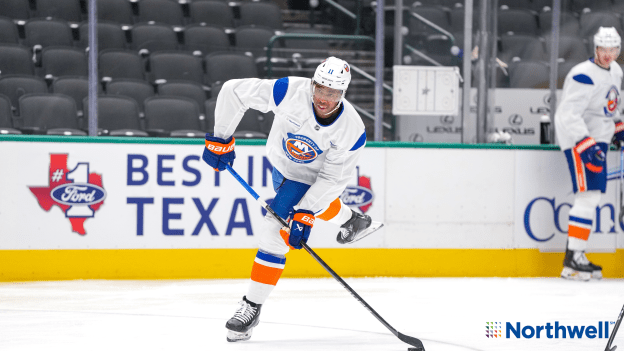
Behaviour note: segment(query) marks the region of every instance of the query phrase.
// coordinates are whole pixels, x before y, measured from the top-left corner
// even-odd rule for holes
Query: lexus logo
[[[423,142],[424,139],[423,136],[417,133],[415,134],[410,135],[409,139],[413,142]]]
[[[449,115],[445,115],[440,117],[440,122],[444,125],[450,125],[454,123],[454,116]]]
[[[549,93],[544,96],[543,101],[546,104],[544,105],[550,106],[551,94]]]
[[[514,114],[510,116],[508,120],[510,125],[515,126],[517,126],[522,125],[523,121],[523,119],[521,115],[517,114]]]

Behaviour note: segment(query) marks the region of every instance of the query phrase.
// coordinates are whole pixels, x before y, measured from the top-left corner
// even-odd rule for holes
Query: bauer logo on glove
[[[219,138],[207,132],[206,136],[205,147],[202,158],[209,165],[216,171],[221,171],[225,170],[227,165],[232,166],[235,158],[235,153],[234,149],[235,145],[235,139],[231,136],[226,139]]]

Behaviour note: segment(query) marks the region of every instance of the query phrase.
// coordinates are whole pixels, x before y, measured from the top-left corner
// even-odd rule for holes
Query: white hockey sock
[[[316,216],[317,218],[340,226],[346,222],[351,218],[352,214],[352,210],[347,206],[338,198],[337,198],[324,210]]]

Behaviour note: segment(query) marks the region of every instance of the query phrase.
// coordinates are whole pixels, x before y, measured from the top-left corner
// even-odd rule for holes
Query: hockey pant
[[[283,225],[268,212],[264,218],[264,222],[260,234],[259,248],[252,267],[251,280],[246,298],[254,303],[263,304],[277,283],[283,271],[286,261],[285,255],[289,252],[290,248],[287,243],[288,238],[279,232]],[[293,207],[299,203],[311,185],[289,180],[284,178],[282,174],[274,167],[273,172],[273,184],[276,195],[270,203],[271,208],[281,217],[287,220],[293,211]],[[339,225],[344,223],[351,218],[351,211],[340,199],[336,199],[316,215],[316,218]]]
[[[568,240],[568,250],[583,251],[587,248],[587,241],[591,232],[597,207],[601,197],[601,193],[606,193],[607,173],[607,165],[605,164],[602,172],[598,173],[590,172],[582,162],[579,154],[572,149],[566,149],[564,152],[567,160],[572,181],[573,189],[575,196],[575,201],[569,213]],[[608,148],[607,143],[597,143],[606,155]]]

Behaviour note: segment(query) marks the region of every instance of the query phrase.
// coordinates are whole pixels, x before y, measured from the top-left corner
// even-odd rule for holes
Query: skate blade
[[[228,329],[227,337],[226,337],[228,342],[232,342],[245,341],[249,340],[251,337],[253,328],[244,333],[237,332],[229,330]]]
[[[603,275],[602,277],[602,271],[593,271],[591,275],[591,279],[599,280],[602,279]]]
[[[370,226],[364,230],[357,234],[357,235],[352,241],[348,242],[345,243],[347,244],[351,244],[362,239],[367,236],[368,236],[378,230],[384,226],[384,224],[380,222],[372,221]]]
[[[561,272],[561,277],[565,279],[580,281],[588,281],[592,278],[592,273],[588,272],[577,271],[573,269],[568,267],[564,267],[562,273]]]

